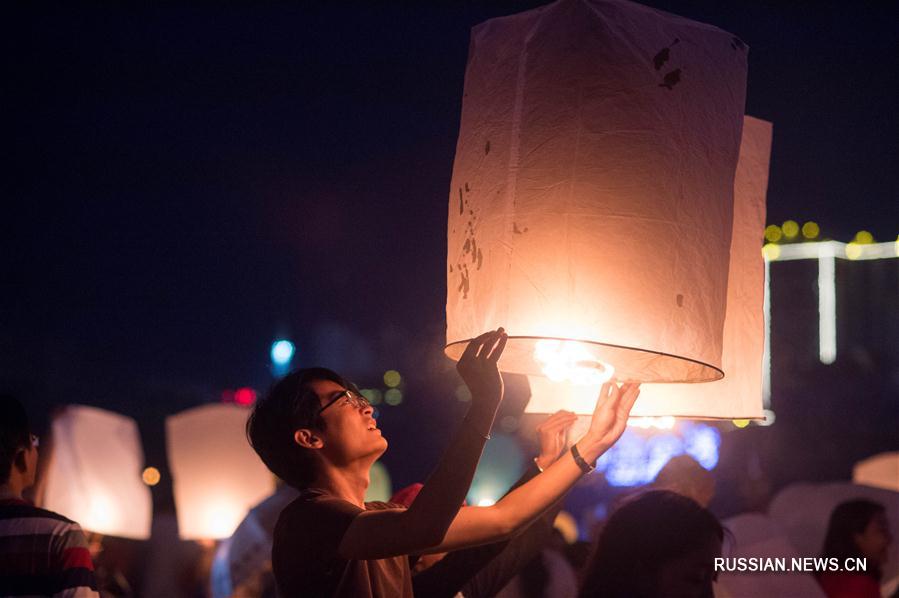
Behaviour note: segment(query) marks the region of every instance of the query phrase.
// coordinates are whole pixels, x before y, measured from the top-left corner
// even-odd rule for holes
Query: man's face
[[[10,467],[10,480],[15,476],[15,484],[23,490],[28,488],[34,485],[36,477],[38,460],[38,453],[36,437],[31,435],[27,446],[17,449],[12,463]]]
[[[36,478],[38,459],[38,451],[36,437],[32,436],[32,440],[26,450],[25,459],[26,464],[25,479],[25,488],[33,486],[35,482]]]
[[[316,380],[309,385],[318,397],[321,407],[327,407],[321,414],[321,418],[326,422],[325,430],[319,433],[325,444],[323,449],[336,464],[344,464],[360,459],[380,456],[387,449],[387,441],[382,435],[373,416],[373,408],[366,401],[362,406],[346,393],[347,389],[330,380]]]

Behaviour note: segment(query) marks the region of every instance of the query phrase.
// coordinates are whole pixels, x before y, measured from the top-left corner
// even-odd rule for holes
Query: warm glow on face
[[[614,367],[598,360],[587,348],[584,344],[576,341],[564,341],[552,339],[545,339],[537,341],[533,357],[541,364],[543,373],[551,380],[558,382],[566,381],[576,385],[592,385],[601,384],[611,379],[614,374]]]

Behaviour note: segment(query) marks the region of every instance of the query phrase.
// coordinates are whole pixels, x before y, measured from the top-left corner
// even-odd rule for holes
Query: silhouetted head
[[[701,507],[708,507],[715,493],[715,483],[714,476],[692,457],[688,455],[678,455],[669,460],[667,464],[659,471],[653,483],[654,489],[669,490],[690,498],[697,502]]]
[[[8,485],[14,494],[20,494],[22,490],[33,485],[36,473],[38,456],[37,449],[37,439],[31,432],[29,421],[23,405],[13,397],[6,395],[0,395],[0,485]]]
[[[868,560],[867,573],[879,579],[881,567],[886,563],[888,548],[892,540],[883,505],[866,499],[856,499],[839,504],[832,512],[822,550],[822,557],[836,557],[842,561],[847,558],[864,558]]]
[[[684,598],[711,598],[714,575],[714,559],[720,556],[724,530],[713,514],[690,499],[667,490],[653,490],[638,495],[624,503],[612,514],[601,533],[581,590],[581,597],[624,598],[646,598],[662,596]]]

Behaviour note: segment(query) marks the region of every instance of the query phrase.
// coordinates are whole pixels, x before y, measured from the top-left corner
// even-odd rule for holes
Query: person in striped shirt
[[[78,524],[57,513],[35,507],[23,498],[23,492],[34,484],[38,458],[38,439],[31,431],[25,409],[15,398],[0,395],[0,596],[50,596],[62,598],[79,598],[98,597],[93,565],[85,535]]]

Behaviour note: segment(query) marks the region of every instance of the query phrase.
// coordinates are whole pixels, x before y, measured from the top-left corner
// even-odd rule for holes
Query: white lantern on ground
[[[458,359],[469,339],[486,330],[505,326],[510,339],[500,364],[502,371],[547,376],[560,381],[599,382],[612,376],[649,382],[700,382],[722,378],[721,361],[733,209],[733,187],[743,120],[747,50],[740,40],[720,29],[625,1],[560,0],[542,8],[485,22],[473,29],[450,197],[448,232],[447,356]]]
[[[166,419],[168,459],[173,479],[173,492],[176,506],[179,537],[192,540],[228,538],[250,509],[275,490],[275,479],[258,457],[247,441],[245,427],[249,412],[246,408],[225,404],[210,404],[187,410]]]
[[[144,457],[138,427],[133,419],[106,410],[80,405],[70,405],[54,416],[51,428],[51,453],[43,473],[41,505],[76,521],[86,530],[112,536],[142,540],[150,537],[152,506],[150,491],[141,479]]]
[[[762,360],[764,340],[764,263],[760,251],[760,241],[763,237],[772,130],[772,123],[747,116],[744,122],[739,160],[734,183],[734,213],[729,268],[722,362],[726,377],[706,384],[645,384],[631,414],[635,417],[669,416],[711,419],[759,419],[763,417],[762,380]],[[577,385],[569,383],[558,383],[546,378],[529,376],[532,396],[526,410],[530,412],[551,412],[561,408],[584,414],[592,412],[600,385]]]

